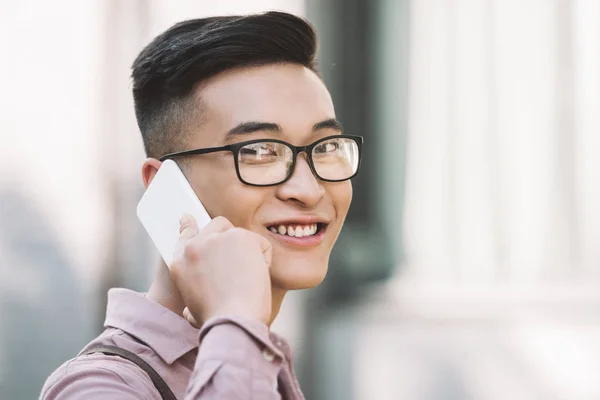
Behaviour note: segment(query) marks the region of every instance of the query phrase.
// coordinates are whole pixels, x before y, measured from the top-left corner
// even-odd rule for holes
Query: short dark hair
[[[223,16],[189,20],[178,23],[157,37],[143,49],[132,65],[133,95],[137,122],[142,134],[145,149],[147,156],[157,158],[168,152],[178,150],[185,145],[185,134],[193,124],[201,123],[201,103],[195,93],[198,84],[224,71],[236,68],[257,66],[278,63],[294,63],[302,65],[317,73],[316,60],[316,34],[311,25],[302,18],[284,12],[269,12],[243,16]]]

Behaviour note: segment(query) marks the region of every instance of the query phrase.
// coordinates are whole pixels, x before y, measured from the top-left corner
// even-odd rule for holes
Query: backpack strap
[[[167,384],[155,370],[146,362],[141,358],[133,353],[119,347],[106,345],[108,346],[95,346],[86,351],[83,355],[88,355],[94,353],[102,353],[108,355],[112,355],[121,357],[132,362],[138,366],[148,374],[155,387],[160,394],[163,400],[177,400],[175,396]]]

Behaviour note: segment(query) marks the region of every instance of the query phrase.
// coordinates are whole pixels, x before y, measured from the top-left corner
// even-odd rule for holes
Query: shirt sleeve
[[[98,400],[102,399],[131,400],[145,399],[154,400],[161,400],[148,376],[135,366],[127,361],[115,356],[108,356],[101,354],[94,354],[72,360],[57,370],[46,382],[40,396],[40,400],[68,400],[81,399]]]
[[[216,398],[223,399],[281,399],[277,387],[277,378],[282,365],[283,355],[272,343],[269,338],[269,332],[267,326],[257,321],[252,321],[234,317],[218,317],[208,321],[202,326],[199,336],[200,345],[194,369],[186,393],[185,400]]]

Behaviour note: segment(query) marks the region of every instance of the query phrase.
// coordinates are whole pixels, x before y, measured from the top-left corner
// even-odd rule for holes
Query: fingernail
[[[185,213],[180,217],[180,218],[179,222],[181,227],[189,218],[189,214]]]

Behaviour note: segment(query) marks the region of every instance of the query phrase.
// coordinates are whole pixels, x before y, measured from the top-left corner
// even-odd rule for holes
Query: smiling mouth
[[[293,224],[277,225],[269,226],[268,229],[274,234],[284,236],[300,238],[317,236],[326,229],[326,223],[315,223],[313,224]]]

